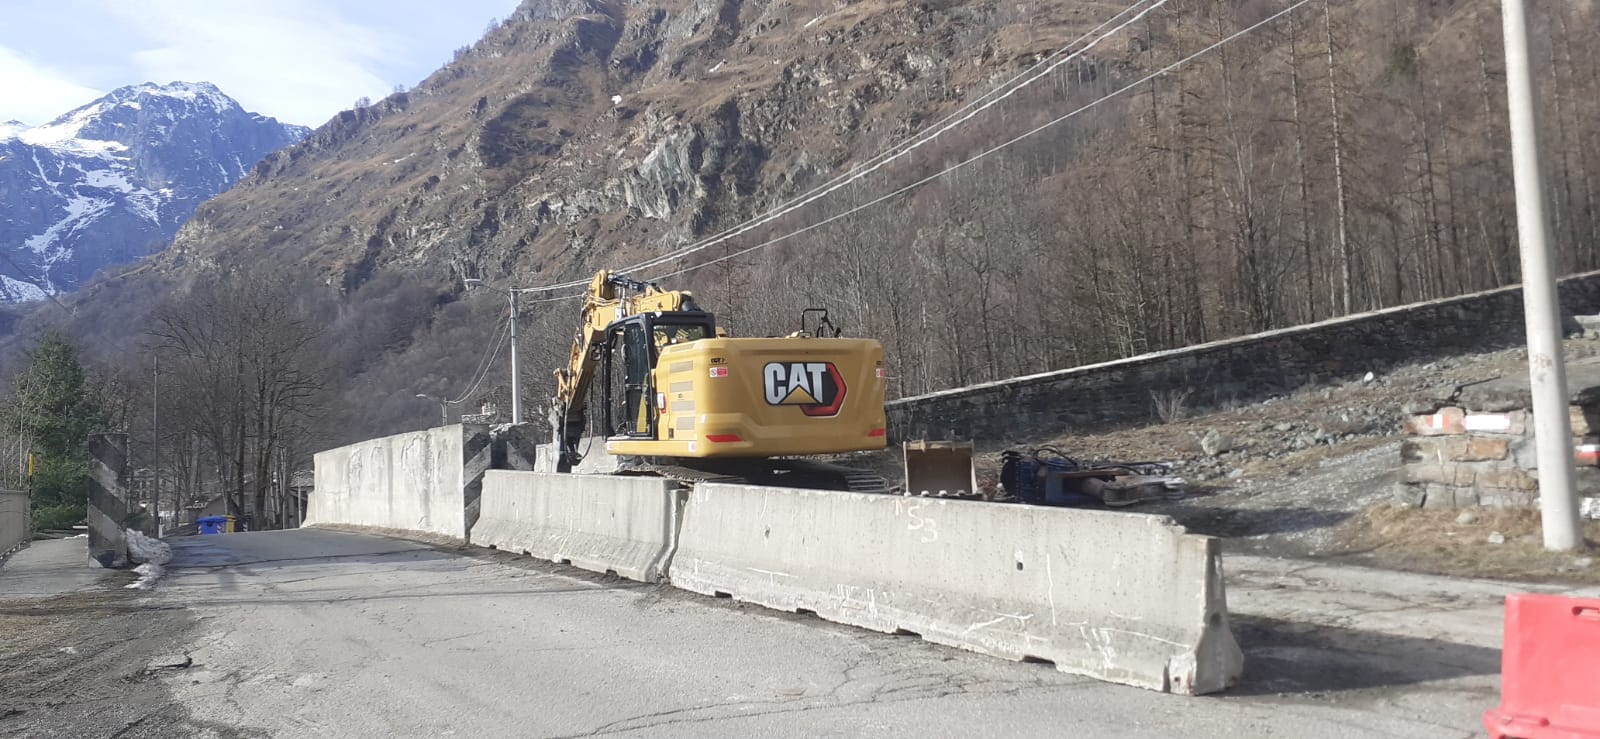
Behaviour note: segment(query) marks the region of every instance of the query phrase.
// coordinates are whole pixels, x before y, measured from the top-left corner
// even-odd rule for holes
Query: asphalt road
[[[107,581],[110,573],[96,566],[90,568],[86,545],[87,538],[37,540],[0,563],[0,599],[31,598],[59,595]]]
[[[432,545],[371,535],[312,529],[178,539],[173,573],[152,593],[133,596],[142,608],[168,619],[160,650],[143,661],[144,684],[159,689],[120,736],[806,736],[1447,737],[1479,736],[1481,710],[1497,703],[1496,586],[1487,585],[1463,602],[1448,582],[1416,581],[1402,604],[1381,598],[1350,608],[1332,593],[1346,573],[1263,560],[1242,561],[1230,599],[1250,606],[1234,623],[1247,652],[1247,680],[1225,697],[1182,698],[1073,677],[1045,665],[1012,663],[899,637],[586,573],[500,552]]]

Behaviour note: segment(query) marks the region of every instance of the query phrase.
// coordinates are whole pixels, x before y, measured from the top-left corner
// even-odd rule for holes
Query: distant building
[[[275,525],[281,519],[283,528],[297,528],[302,525],[314,487],[314,472],[308,469],[294,472],[282,496],[269,492],[266,498],[266,516]],[[202,500],[192,501],[187,507],[182,521],[186,524],[193,523],[198,517],[227,515],[226,502],[221,492],[213,492]],[[254,496],[247,494],[244,500],[244,509],[235,515],[246,517],[254,515]],[[247,478],[245,487],[249,490],[253,480]],[[280,518],[280,499],[282,508]]]
[[[463,413],[460,420],[464,424],[492,424],[500,422],[498,406],[493,400],[484,400],[481,405],[479,413],[469,414]]]

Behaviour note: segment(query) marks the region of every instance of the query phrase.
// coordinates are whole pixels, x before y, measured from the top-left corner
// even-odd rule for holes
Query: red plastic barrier
[[[1502,664],[1502,706],[1484,713],[1485,726],[1493,739],[1600,739],[1600,599],[1581,599],[1547,595],[1517,594],[1507,596]]]

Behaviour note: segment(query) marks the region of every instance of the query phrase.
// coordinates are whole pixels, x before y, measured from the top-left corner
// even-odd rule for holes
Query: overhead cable
[[[1297,0],[1286,7],[1230,35],[1086,104],[936,172],[883,195],[798,229],[717,258],[654,276],[651,281],[666,279],[745,255],[804,234],[910,192],[1060,124],[1181,68],[1206,55],[1217,50],[1306,5],[1313,0]],[[672,257],[651,261],[657,263],[675,260],[713,244],[708,243]],[[544,299],[550,302],[580,298],[582,293]],[[564,285],[529,289],[546,290],[573,286]]]
[[[470,388],[459,398],[445,401],[449,404],[459,404],[472,396],[487,376],[504,345],[510,333],[510,319],[509,314],[506,319],[501,322],[497,339],[492,350],[485,355],[480,364]]]
[[[624,273],[647,269],[672,261],[721,243],[797,210],[869,174],[934,140],[1092,49],[1101,42],[1140,20],[1150,12],[1166,4],[1170,0],[1137,0],[1128,7],[1034,64],[957,109],[921,131],[858,163],[848,171],[761,214],[699,241],[618,270]],[[521,289],[525,291],[550,291],[586,285],[590,281],[586,279]],[[1137,13],[1103,34],[1105,28],[1131,13]]]
[[[816,229],[909,192],[1027,139],[1113,99],[1180,68],[1195,60],[1240,38],[1312,1],[1298,0],[1286,8],[1266,18],[1108,94],[966,159],[884,195],[804,227],[746,248],[708,261],[656,276],[651,280],[659,280],[679,275],[765,248]]]

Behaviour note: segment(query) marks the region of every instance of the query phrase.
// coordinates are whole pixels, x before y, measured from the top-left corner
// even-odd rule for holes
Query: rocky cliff
[[[831,175],[843,164],[955,105],[969,87],[1016,68],[1118,10],[1096,3],[1049,3],[1023,9],[999,2],[815,3],[764,0],[592,1],[529,2],[476,45],[415,89],[340,115],[295,147],[269,155],[241,185],[202,206],[167,258],[173,262],[247,263],[304,259],[327,283],[354,290],[380,269],[397,268],[447,278],[514,275],[524,281],[570,276],[692,239]]]

